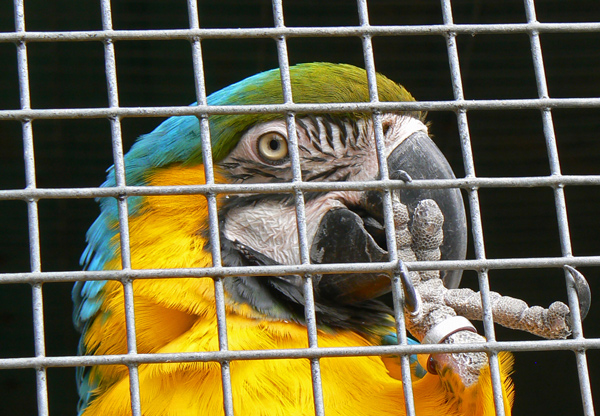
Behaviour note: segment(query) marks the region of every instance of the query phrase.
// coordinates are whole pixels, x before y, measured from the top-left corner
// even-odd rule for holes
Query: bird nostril
[[[391,122],[383,122],[382,125],[382,129],[384,137],[388,137],[387,136],[393,124],[393,122],[389,121]]]

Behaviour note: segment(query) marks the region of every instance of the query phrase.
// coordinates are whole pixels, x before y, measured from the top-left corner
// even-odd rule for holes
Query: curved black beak
[[[441,260],[457,260],[466,258],[467,240],[467,227],[465,210],[463,200],[459,189],[453,189],[399,189],[400,201],[408,207],[409,213],[413,212],[419,202],[425,199],[433,199],[438,205],[444,216],[443,234],[444,238],[441,248]],[[405,172],[413,179],[454,179],[455,176],[447,160],[439,149],[425,132],[416,132],[403,141],[388,157],[388,165],[391,177],[394,171],[401,170]],[[458,288],[462,274],[462,270],[442,271],[442,278],[446,287],[451,288]]]
[[[360,206],[334,209],[326,213],[322,219],[311,246],[311,262],[320,264],[331,263],[377,262],[389,261],[383,224],[383,198],[379,191],[367,191]],[[455,177],[449,164],[441,152],[425,132],[417,132],[408,137],[391,152],[387,160],[391,179],[451,179]],[[407,206],[411,215],[419,202],[425,199],[434,199],[444,215],[444,239],[441,251],[441,259],[464,259],[466,254],[467,232],[464,204],[459,189],[399,189],[400,201]],[[316,294],[331,301],[346,303],[354,303],[375,298],[390,291],[390,279],[388,273],[362,273],[317,275],[315,283]],[[462,271],[449,271],[442,274],[446,287],[457,288],[461,278]]]

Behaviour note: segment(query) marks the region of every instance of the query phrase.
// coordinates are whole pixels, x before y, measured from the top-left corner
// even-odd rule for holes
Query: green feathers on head
[[[290,68],[293,98],[294,103],[302,104],[317,103],[335,103],[370,102],[366,71],[351,65],[326,63],[308,63],[294,66]],[[212,94],[208,100],[209,105],[248,105],[279,104],[284,102],[279,68],[255,75]],[[244,114],[242,115],[216,115],[210,117],[211,133],[213,140],[213,154],[216,161],[226,156],[237,143],[242,133],[255,124],[285,117],[281,114]],[[382,75],[377,74],[379,101],[415,101],[406,89]],[[340,114],[341,117],[369,117],[369,114]]]
[[[152,169],[174,163],[194,164],[202,163],[202,156],[199,121],[195,116],[170,117],[152,132],[141,136],[126,156],[127,183],[131,185],[145,185],[145,174]],[[307,63],[290,67],[294,103],[335,103],[370,102],[366,71],[351,65],[326,63]],[[207,100],[208,105],[255,105],[278,104],[284,103],[279,69],[273,69],[250,77],[222,89],[210,95]],[[236,115],[209,115],[210,129],[214,160],[218,161],[225,157],[235,146],[244,132],[253,125],[271,120],[283,118],[283,114],[240,114]],[[377,80],[379,100],[390,102],[415,101],[406,89],[378,73]],[[340,115],[340,117],[369,117],[369,114],[354,113]]]

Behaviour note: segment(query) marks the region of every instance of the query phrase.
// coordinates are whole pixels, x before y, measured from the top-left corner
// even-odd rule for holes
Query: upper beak
[[[455,188],[446,189],[399,189],[401,202],[408,206],[409,213],[413,212],[417,204],[424,199],[434,199],[444,215],[444,222],[443,229],[444,239],[441,249],[441,260],[457,260],[466,258],[467,240],[467,227],[465,210],[463,200],[459,189]],[[398,169],[407,172],[412,179],[456,179],[449,163],[439,149],[425,132],[417,132],[410,136],[397,147],[388,158],[389,171],[393,172]],[[459,286],[463,270],[444,271],[443,278],[445,286],[449,288],[455,288]]]
[[[311,262],[317,263],[384,262],[389,261],[383,224],[383,199],[380,191],[367,191],[359,206],[353,207],[332,209],[323,216],[311,246]],[[398,190],[401,202],[406,205],[411,216],[418,203],[425,199],[433,199],[438,205],[444,216],[443,228],[444,238],[441,248],[441,259],[446,260],[464,259],[466,254],[467,234],[465,210],[460,191],[456,189],[432,189],[405,188]],[[391,151],[387,160],[390,177],[394,179],[408,176],[413,179],[451,179],[455,177],[448,162],[432,140],[423,132],[415,132]],[[390,291],[390,276],[386,273],[360,273],[315,276],[315,288],[317,296],[333,301],[345,303],[353,303],[375,298]],[[460,282],[462,270],[441,272],[444,283],[448,288],[456,288]]]

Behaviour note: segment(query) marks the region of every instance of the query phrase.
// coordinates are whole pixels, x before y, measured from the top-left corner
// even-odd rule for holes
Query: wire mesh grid
[[[575,317],[572,339],[556,341],[497,341],[491,313],[488,271],[498,269],[561,268],[566,264],[580,267],[600,265],[600,255],[573,256],[565,196],[565,186],[600,186],[600,174],[562,175],[553,119],[554,109],[600,108],[600,98],[549,98],[540,35],[546,33],[581,33],[600,32],[600,23],[541,23],[537,21],[534,0],[524,0],[526,22],[511,24],[455,24],[450,0],[441,0],[442,24],[396,26],[370,25],[367,0],[357,0],[358,25],[339,27],[290,27],[285,25],[282,0],[272,0],[273,27],[236,29],[201,29],[197,1],[188,0],[189,28],[167,30],[114,30],[110,0],[101,0],[102,31],[28,32],[25,27],[26,10],[23,0],[14,0],[15,32],[0,33],[0,42],[16,43],[20,108],[0,111],[0,120],[17,120],[21,122],[26,178],[25,188],[0,190],[0,200],[26,201],[29,232],[30,272],[1,273],[0,284],[29,283],[32,288],[34,343],[35,349],[33,357],[0,359],[0,369],[34,369],[36,373],[37,408],[40,415],[49,415],[47,368],[117,364],[129,367],[132,414],[142,415],[137,369],[139,364],[181,361],[215,361],[221,364],[224,413],[229,416],[234,413],[229,363],[235,360],[301,358],[310,359],[316,415],[325,415],[319,360],[324,357],[397,354],[402,356],[403,379],[407,392],[411,389],[408,353],[483,351],[489,354],[497,415],[504,415],[497,355],[500,351],[570,350],[575,353],[584,415],[594,415],[592,393],[586,351],[600,348],[600,339],[583,337],[575,288],[567,284],[568,300]],[[474,257],[466,260],[407,263],[410,270],[450,270],[461,269],[477,271],[484,309],[484,331],[488,343],[479,344],[407,346],[402,310],[395,308],[400,346],[319,348],[311,275],[319,273],[370,271],[393,271],[399,260],[391,243],[390,261],[385,263],[322,265],[310,264],[303,193],[311,191],[378,189],[384,191],[386,225],[392,224],[390,191],[400,187],[431,188],[461,188],[466,192],[474,246]],[[456,115],[465,176],[454,180],[416,180],[409,184],[390,180],[386,163],[380,163],[381,180],[376,182],[312,183],[302,181],[296,136],[294,113],[372,112],[380,160],[385,160],[381,116],[383,112],[404,110],[451,111]],[[220,351],[164,354],[138,354],[136,344],[133,280],[158,277],[208,277],[214,279]],[[43,283],[117,279],[124,286],[128,354],[100,356],[54,356],[46,354]],[[128,198],[135,195],[201,194],[207,196],[213,266],[205,269],[133,270],[129,250]],[[244,351],[228,350],[223,279],[229,276],[258,276],[273,274],[301,274],[307,304],[305,313],[309,344],[307,349]],[[122,271],[42,271],[38,202],[48,199],[70,199],[111,197],[118,199],[120,243],[122,248]],[[217,194],[256,193],[289,193],[295,196],[301,264],[289,266],[222,267],[217,216]],[[294,180],[290,183],[241,185],[215,184],[208,119],[213,114],[253,114],[266,112],[284,114],[287,121]],[[203,156],[206,172],[206,185],[142,187],[126,185],[123,153],[122,120],[132,117],[170,116],[195,114],[200,120]],[[36,185],[33,125],[37,120],[107,118],[110,123],[116,186],[109,188],[41,188]],[[486,254],[481,213],[480,190],[490,188],[525,188],[546,187],[552,189],[558,226],[561,254],[555,257],[489,258]],[[197,106],[120,107],[115,43],[129,40],[185,40],[191,43]],[[369,82],[370,103],[320,104],[295,104],[292,99],[288,40],[303,37],[352,37],[360,39]],[[104,61],[108,92],[108,107],[32,109],[29,77],[28,46],[44,42],[102,42],[104,49]],[[284,103],[263,106],[208,106],[207,101],[202,45],[207,39],[244,39],[274,39],[281,74]],[[477,177],[467,114],[473,110],[510,110],[539,110],[541,116],[550,169],[550,175],[522,177]],[[379,102],[375,74],[377,69],[372,40],[380,36],[418,36],[440,36],[445,39],[453,99],[397,103]],[[465,100],[457,41],[457,35],[524,34],[529,37],[538,98]],[[412,394],[406,394],[407,415],[415,415]],[[400,299],[400,282],[393,280],[393,293]]]

